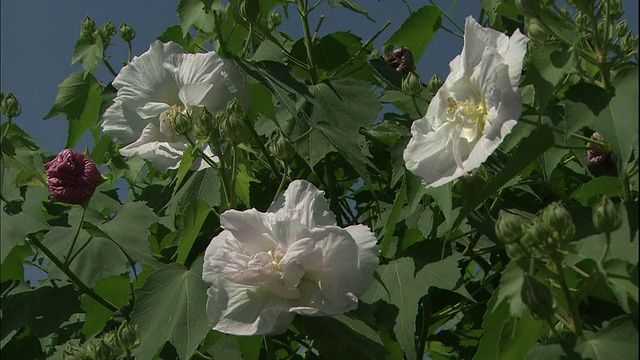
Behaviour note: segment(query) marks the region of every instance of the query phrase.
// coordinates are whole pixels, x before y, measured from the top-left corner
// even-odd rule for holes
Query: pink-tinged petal
[[[276,248],[277,244],[277,240],[272,238],[272,232],[269,223],[269,214],[261,213],[254,209],[250,209],[245,211],[229,210],[224,212],[220,217],[221,227],[231,232],[236,239],[243,245],[249,255],[254,255],[260,252],[267,252]]]
[[[285,332],[294,317],[293,313],[289,312],[290,302],[284,299],[275,297],[268,290],[257,287],[237,284],[221,277],[213,280],[213,286],[208,289],[207,313],[211,326],[215,330],[230,334],[247,336],[254,335],[279,334]]]
[[[328,203],[324,196],[324,191],[319,190],[312,184],[305,180],[294,180],[288,187],[284,194],[275,202],[269,207],[269,212],[282,212],[288,217],[297,221],[304,225],[309,229],[319,226],[330,225],[335,225],[336,223],[334,214],[330,211]]]
[[[163,134],[157,125],[150,123],[143,131],[139,139],[132,143],[120,149],[120,154],[127,156],[137,155],[144,159],[150,160],[158,170],[164,170],[177,167],[182,157],[183,152],[187,144],[176,141],[172,141]]]

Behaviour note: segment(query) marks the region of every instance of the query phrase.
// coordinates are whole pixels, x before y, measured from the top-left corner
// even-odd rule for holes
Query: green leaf
[[[395,199],[389,216],[388,217],[383,230],[384,235],[379,245],[380,253],[386,256],[388,251],[391,244],[391,240],[399,220],[400,214],[406,203],[407,198],[406,187],[406,182],[403,181],[401,188],[398,191]]]
[[[133,325],[137,325],[141,340],[141,346],[132,351],[137,358],[151,359],[157,351],[166,341],[170,341],[177,351],[181,359],[189,359],[209,330],[209,326],[206,312],[207,286],[198,274],[193,273],[180,264],[172,263],[159,268],[147,278],[144,284],[136,293],[137,298],[131,317]]]
[[[373,121],[381,107],[380,103],[373,92],[369,83],[354,79],[343,78],[332,81],[328,81],[312,86],[311,91],[314,97],[313,102],[313,111],[308,124],[317,132],[310,133],[307,146],[313,147],[314,143],[310,140],[320,137],[326,138],[361,176],[368,182],[368,177],[367,165],[373,167],[373,165],[365,154],[368,154],[366,138],[360,134],[360,129],[367,129],[371,128]],[[316,165],[309,161],[310,166]]]
[[[418,62],[427,46],[430,42],[441,25],[441,12],[436,6],[424,6],[413,12],[409,16],[400,27],[383,45],[394,45],[398,47],[408,47],[412,52],[416,64]]]
[[[453,207],[452,190],[453,186],[452,182],[433,188],[426,188],[426,194],[432,197],[435,203],[438,207],[446,219],[445,224],[446,231],[451,229],[451,225],[454,219],[453,214]]]
[[[43,286],[35,289],[17,293],[2,298],[2,333],[1,337],[3,338],[12,330],[28,325],[38,337],[43,337],[57,330],[62,323],[68,320],[71,315],[79,311],[79,303],[77,294],[72,285],[62,286],[63,287]]]
[[[25,259],[29,256],[34,255],[30,245],[24,244],[25,245],[15,246],[6,256],[0,267],[0,282],[3,282],[11,280],[24,280],[24,264],[26,263]]]
[[[3,241],[0,241],[0,263],[4,262],[6,257],[14,247],[23,244],[25,241],[26,235],[47,229],[51,226],[45,221],[43,213],[42,202],[49,193],[47,188],[39,186],[29,186],[27,189],[24,202],[22,204],[22,211],[16,214],[11,215],[3,211],[0,217],[0,237]]]
[[[310,336],[313,340],[313,347],[319,351],[321,358],[332,359],[385,359],[385,349],[379,336],[376,332],[363,322],[345,315],[340,315],[333,317],[313,317],[297,316],[294,321],[294,326],[306,335]]]
[[[184,34],[180,25],[175,25],[167,28],[157,39],[163,42],[167,42],[172,41],[178,44],[184,48],[187,52],[194,53],[199,50],[195,44],[191,36],[188,32]]]
[[[180,237],[180,242],[178,247],[177,262],[183,264],[184,264],[198,235],[203,224],[211,210],[211,208],[206,201],[202,199],[199,199],[189,204],[182,215],[182,222],[179,233]]]
[[[422,286],[434,287],[446,290],[454,291],[475,302],[473,298],[463,286],[458,286],[461,279],[461,275],[458,263],[463,258],[462,255],[456,253],[441,260],[428,264],[418,271],[415,276],[416,282]]]
[[[222,6],[219,2],[212,0],[180,0],[176,10],[180,19],[181,27],[183,36],[187,35],[192,25],[197,29],[207,33],[213,32],[214,28],[214,10],[222,10]]]
[[[349,0],[329,0],[329,5],[332,7],[342,6],[352,11],[362,14],[366,16],[369,21],[375,22],[375,20],[370,17],[366,10],[358,5],[354,2]]]
[[[150,225],[157,221],[157,217],[150,208],[146,206],[143,202],[127,202],[120,208],[112,219],[102,224],[98,224],[98,228],[110,237],[128,257],[137,262],[142,262],[149,265],[156,266],[160,263],[151,255],[148,239]]]
[[[415,268],[413,260],[405,257],[393,261],[386,265],[379,266],[377,270],[381,283],[374,284],[362,297],[362,301],[372,304],[378,300],[382,300],[397,307],[399,311],[398,315],[395,321],[394,330],[397,339],[406,355],[407,359],[412,360],[417,359],[414,336],[416,323],[416,318],[418,311],[418,300],[427,293],[428,287],[414,278],[414,274]]]
[[[482,326],[484,333],[480,340],[478,348],[474,358],[480,360],[486,359],[501,360],[522,359],[536,343],[539,338],[547,332],[548,327],[544,321],[533,319],[528,313],[524,313],[522,317],[516,318],[509,315],[510,311],[509,306],[506,302],[502,302],[497,306],[499,294],[495,292],[487,306],[487,311],[484,316]]]
[[[172,196],[169,206],[179,213],[183,212],[186,207],[191,203],[201,199],[203,200],[212,208],[219,205],[221,200],[220,191],[220,181],[217,169],[211,167],[195,172],[191,176],[179,190]]]
[[[577,345],[575,349],[584,359],[605,360],[618,360],[637,359],[639,355],[638,348],[638,331],[634,326],[632,322],[624,317],[614,319],[609,322],[591,338]]]
[[[103,58],[104,52],[104,47],[101,40],[98,36],[93,42],[85,38],[81,38],[75,43],[72,59],[72,64],[80,61],[83,69],[85,70],[83,75],[90,75],[93,71],[94,67],[99,64],[99,60]]]
[[[479,191],[477,195],[467,201],[461,210],[452,227],[454,230],[461,223],[463,219],[485,200],[522,172],[533,161],[554,145],[554,137],[552,132],[547,126],[541,126],[533,132],[524,140],[520,144],[514,152],[512,157],[501,172],[493,179],[486,184],[483,189]]]
[[[101,296],[116,306],[121,308],[126,305],[129,301],[131,293],[131,280],[125,276],[114,276],[98,280],[93,289]],[[83,334],[88,338],[100,332],[105,326],[108,320],[112,318],[114,314],[89,296],[83,296],[81,303],[81,308],[85,313],[84,324],[82,328]]]
[[[629,305],[629,297],[637,304],[638,302],[638,269],[637,265],[633,266],[623,260],[613,259],[604,263],[605,279],[609,287],[615,295],[623,310],[628,313],[631,313],[632,311]]]
[[[493,311],[506,300],[509,302],[509,312],[511,317],[517,318],[521,318],[527,308],[521,297],[521,291],[524,281],[524,272],[521,268],[515,261],[511,261],[505,268],[502,273],[498,290],[498,296],[493,309],[490,310]]]
[[[48,119],[54,116],[65,115],[69,123],[69,130],[65,147],[72,148],[86,131],[92,128],[98,120],[101,101],[102,86],[91,73],[86,75],[83,72],[79,71],[73,73],[62,82],[58,87],[58,93],[50,110],[43,118]]]
[[[582,185],[571,194],[571,198],[577,201],[584,206],[590,206],[591,204],[590,200],[594,199],[598,195],[606,195],[613,198],[621,195],[621,184],[619,178],[607,176],[601,176],[603,177],[594,178]]]
[[[586,84],[578,84],[571,87],[566,94],[566,107],[567,137],[582,127],[587,126],[600,133],[611,147],[624,166],[628,160],[634,148],[638,146],[638,122],[634,120],[638,119],[638,67],[623,70],[618,74],[612,83],[616,91],[612,94],[594,85]]]

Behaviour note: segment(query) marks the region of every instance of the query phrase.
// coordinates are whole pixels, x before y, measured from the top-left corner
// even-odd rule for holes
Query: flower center
[[[483,98],[479,104],[472,100],[466,100],[458,102],[450,96],[448,99],[448,117],[450,121],[453,121],[462,126],[461,137],[464,137],[468,142],[472,142],[478,138],[482,134],[488,115],[484,99]]]
[[[282,267],[280,266],[280,262],[284,256],[281,254],[276,253],[275,249],[273,249],[268,251],[268,254],[271,256],[272,260],[269,265],[271,269],[275,271],[282,272]]]
[[[170,109],[160,114],[160,129],[162,133],[169,137],[180,135],[187,122],[190,123],[189,117],[185,110],[183,106],[178,104],[173,104]]]

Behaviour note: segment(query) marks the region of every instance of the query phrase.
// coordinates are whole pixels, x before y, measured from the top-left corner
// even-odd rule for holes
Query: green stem
[[[132,58],[132,45],[131,41],[127,41],[128,47],[128,61],[126,62],[131,62]]]
[[[92,289],[85,284],[70,270],[68,266],[59,259],[40,241],[36,235],[31,234],[27,236],[34,246],[42,251],[64,274],[68,276],[72,283],[77,287],[81,294],[86,294],[92,298],[97,302],[114,313],[120,309],[98,294]]]
[[[115,77],[119,74],[113,69],[113,68],[110,64],[110,63],[107,58],[103,56],[102,59],[103,62],[111,74]]]
[[[580,317],[574,297],[571,295],[570,290],[567,284],[561,258],[559,258],[557,254],[552,255],[556,268],[559,282],[564,296],[567,303],[572,323],[573,329],[578,336],[582,336],[583,334]]]
[[[430,3],[434,6],[440,10],[441,14],[445,16],[454,26],[463,33],[464,33],[464,28],[461,27],[452,17],[437,4],[432,0],[429,0]]]
[[[8,135],[9,130],[12,124],[12,117],[8,117],[8,120],[7,125],[4,132],[2,136],[4,142],[4,137],[5,139]]]
[[[539,122],[530,120],[525,118],[521,118],[517,121],[536,126],[544,125],[548,127],[552,131],[557,133],[566,134],[566,131],[562,129],[546,124],[543,124]],[[608,145],[602,142],[580,135],[576,133],[569,134],[570,136],[576,139],[580,140],[601,146],[604,149],[608,149]]]
[[[276,177],[279,175],[279,170],[274,160],[272,155],[266,148],[260,136],[256,131],[253,125],[250,121],[247,116],[243,116],[243,121],[249,131],[254,139],[260,150],[265,157],[271,169]]]
[[[307,54],[307,61],[309,68],[312,83],[316,84],[318,80],[317,71],[313,55],[312,42],[308,19],[308,10],[303,0],[297,0],[298,11],[300,15],[304,34],[304,42]]]
[[[227,54],[227,50],[226,43],[223,36],[222,31],[220,24],[220,20],[218,16],[218,12],[214,10],[213,13],[214,25],[214,29],[218,39],[219,45],[219,52],[221,56],[225,56]]]
[[[277,190],[272,201],[273,204],[277,199],[278,199],[284,188],[285,183],[287,178],[288,166],[283,162],[284,171],[280,182]]]
[[[391,21],[387,21],[370,39],[365,42],[362,46],[347,62],[343,63],[341,67],[334,71],[330,77],[332,77],[341,72],[344,68],[350,64],[352,60],[358,57],[363,51],[369,47],[371,43],[373,43],[377,37],[381,35],[387,27],[391,25]]]
[[[608,254],[610,250],[611,239],[611,235],[610,232],[606,232],[605,235],[606,238],[605,249],[603,253],[600,261],[601,265],[604,264],[605,261]]]
[[[186,134],[185,137],[189,143],[200,157],[211,166],[219,169],[223,184],[223,190],[227,206],[226,209],[231,208],[231,204],[230,193],[231,189],[229,181],[228,175],[224,161],[222,155],[220,151],[212,146],[211,148],[215,155],[218,159],[219,163],[217,165],[210,157],[204,153],[200,147]],[[220,212],[224,211],[220,208]]]
[[[86,205],[82,205],[82,211],[78,225],[76,229],[72,243],[68,251],[67,255],[65,259],[65,265],[69,265],[71,261],[71,255],[73,251],[75,245],[79,236],[80,231],[82,228],[83,222],[86,212],[87,207]]]

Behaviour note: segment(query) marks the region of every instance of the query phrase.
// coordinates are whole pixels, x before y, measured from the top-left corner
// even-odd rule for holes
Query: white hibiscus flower
[[[157,41],[152,44],[147,52],[135,58],[123,68],[113,82],[113,86],[118,90],[114,102],[104,113],[102,126],[103,132],[126,144],[120,151],[123,156],[137,155],[152,162],[159,169],[177,168],[188,143],[185,137],[173,132],[168,120],[178,112],[194,118],[203,107],[213,113],[222,110],[230,99],[236,97],[246,105],[247,97],[242,78],[231,61],[223,59],[213,51],[195,54],[188,53],[179,45],[173,42],[165,43]],[[194,167],[203,168],[209,166],[199,158]],[[212,156],[211,152],[205,147],[205,153]]]
[[[528,39],[517,30],[509,37],[497,31],[480,26],[472,17],[467,17],[465,27],[463,52],[449,63],[451,71],[444,84],[433,98],[424,117],[415,121],[411,127],[412,137],[403,154],[406,166],[413,173],[423,178],[424,184],[428,187],[434,187],[447,183],[480,166],[498,146],[515,125],[521,113],[521,99],[518,88],[522,65]]]
[[[356,225],[343,228],[336,226],[335,217],[330,211],[322,192],[306,181],[296,180],[290,184],[284,195],[265,213],[252,209],[244,211],[228,210],[220,216],[221,225],[225,230],[213,238],[205,253],[203,273],[203,279],[211,285],[208,291],[207,313],[213,329],[226,333],[240,335],[276,334],[284,332],[296,314],[312,316],[335,315],[350,311],[357,307],[358,297],[366,291],[373,278],[373,273],[378,264],[376,238],[367,226]]]

